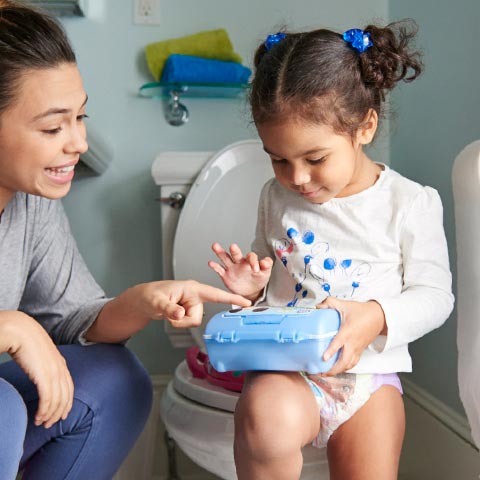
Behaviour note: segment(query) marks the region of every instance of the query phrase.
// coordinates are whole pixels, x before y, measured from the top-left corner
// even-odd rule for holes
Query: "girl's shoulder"
[[[265,183],[262,188],[262,193],[265,194],[269,194],[274,188],[279,186],[279,184],[275,177],[273,177],[268,180]]]
[[[289,192],[279,184],[275,177],[270,178],[263,186],[260,195],[260,202],[267,202],[271,199],[275,198],[277,201],[281,198]]]
[[[406,177],[387,166],[384,173],[384,180],[381,188],[388,193],[394,203],[398,205],[410,205],[415,202],[419,201],[434,201],[440,197],[436,189],[422,184]]]

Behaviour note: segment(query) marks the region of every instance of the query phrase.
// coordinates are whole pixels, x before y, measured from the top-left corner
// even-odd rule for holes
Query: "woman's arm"
[[[124,341],[141,330],[152,320],[167,319],[174,327],[183,328],[201,325],[203,315],[203,302],[209,302],[233,304],[245,307],[250,305],[250,301],[240,296],[192,280],[184,281],[167,280],[141,284],[131,287],[114,299],[105,304],[95,321],[85,334],[86,340],[94,342],[105,342],[112,343]]]

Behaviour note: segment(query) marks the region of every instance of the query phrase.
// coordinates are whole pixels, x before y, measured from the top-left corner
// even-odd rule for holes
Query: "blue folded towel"
[[[194,56],[178,54],[173,54],[168,57],[162,75],[161,82],[209,83],[246,83],[251,75],[251,70],[237,62],[232,62],[208,59]]]

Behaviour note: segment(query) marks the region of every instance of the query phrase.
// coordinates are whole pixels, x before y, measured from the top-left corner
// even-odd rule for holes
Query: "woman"
[[[0,352],[8,352],[14,360],[0,365],[0,479],[14,479],[20,465],[24,479],[111,479],[141,432],[151,407],[152,391],[148,375],[137,359],[121,344],[153,320],[165,318],[178,328],[200,324],[204,301],[250,305],[244,298],[192,281],[180,282],[168,281],[147,283],[132,287],[114,299],[107,299],[85,266],[70,232],[67,219],[58,200],[68,193],[79,156],[88,149],[84,122],[87,99],[71,46],[61,27],[47,15],[6,0],[0,0]]]

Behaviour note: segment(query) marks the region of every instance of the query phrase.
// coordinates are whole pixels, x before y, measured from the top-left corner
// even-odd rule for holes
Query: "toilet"
[[[225,247],[236,241],[245,253],[250,250],[255,230],[258,200],[262,186],[273,174],[269,158],[259,140],[246,140],[231,144],[217,152],[163,152],[157,155],[152,166],[152,175],[155,182],[160,188],[162,233],[163,279],[193,279],[225,289],[222,282],[207,265],[208,260],[215,260],[211,245],[216,240]],[[239,394],[211,384],[204,379],[194,378],[186,362],[182,361],[176,368],[173,379],[168,385],[161,399],[160,414],[169,437],[174,440],[178,447],[199,466],[223,479],[230,480],[236,479],[233,451],[234,426],[233,413]],[[230,305],[205,304],[205,323],[198,328],[186,330],[174,329],[165,321],[165,329],[173,346],[182,349],[196,344],[205,352],[202,335],[205,324],[216,312],[230,308]],[[303,449],[304,463],[301,480],[327,480],[329,476],[325,450],[308,446]]]

